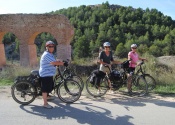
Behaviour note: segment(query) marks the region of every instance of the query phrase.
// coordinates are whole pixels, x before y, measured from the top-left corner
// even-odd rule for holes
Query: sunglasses
[[[54,48],[54,46],[48,46],[48,48]]]
[[[105,48],[111,48],[109,46],[105,46]]]
[[[131,48],[134,49],[138,49],[136,48]]]

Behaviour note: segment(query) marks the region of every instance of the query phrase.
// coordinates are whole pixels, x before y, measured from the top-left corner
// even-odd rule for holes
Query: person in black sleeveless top
[[[113,55],[111,50],[110,52],[110,43],[109,42],[105,42],[103,45],[104,49],[104,51],[102,51],[99,53],[98,62],[100,63],[100,67],[99,70],[104,72],[108,74],[110,73],[110,72],[109,68],[104,65],[106,65],[110,67],[111,69],[111,63],[117,64],[121,64],[121,62],[120,61],[116,61],[113,59]],[[111,83],[109,80],[110,85],[109,85],[111,88]],[[112,90],[111,93],[113,93]]]

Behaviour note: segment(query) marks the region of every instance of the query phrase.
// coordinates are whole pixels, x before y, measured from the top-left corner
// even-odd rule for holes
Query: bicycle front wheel
[[[134,75],[131,76],[127,79],[130,80],[131,80],[132,88],[132,90],[133,94],[137,94],[139,96],[143,96],[147,94],[148,90],[147,82],[145,80],[142,76]]]
[[[65,102],[66,103],[72,103],[76,101],[80,98],[81,94],[81,88],[79,84],[75,81],[71,79],[66,79],[68,80],[64,81],[58,85],[57,92],[57,94],[61,101]]]
[[[153,90],[156,86],[156,82],[154,78],[148,74],[145,74],[141,76],[144,78],[148,85],[148,91],[149,91]]]
[[[81,88],[81,91],[83,91],[84,88],[84,83],[83,80],[81,79],[82,78],[76,75],[72,75],[68,77],[67,78],[70,78],[73,79],[74,81],[78,82]],[[66,78],[66,77],[65,77]]]
[[[14,84],[11,88],[11,94],[13,99],[18,103],[24,105],[30,104],[31,103],[35,100],[36,96],[36,88],[31,84],[27,82],[23,81],[22,82],[18,82]]]
[[[100,80],[100,83],[92,83],[90,82],[91,74],[86,81],[86,89],[89,94],[94,97],[100,97],[106,94],[107,91],[109,90],[108,81],[106,78]]]

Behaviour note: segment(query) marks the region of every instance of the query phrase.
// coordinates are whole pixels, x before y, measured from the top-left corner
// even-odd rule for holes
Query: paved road
[[[0,124],[3,125],[49,125],[47,124],[54,125],[175,125],[175,101],[174,97],[170,98],[163,97],[156,97],[152,95],[145,97],[139,97],[135,96],[131,97],[124,95],[120,93],[109,95],[109,94],[102,98],[93,98],[89,96],[86,93],[82,94],[88,96],[82,96],[80,100],[73,104],[67,104],[63,103],[57,98],[49,104],[55,107],[52,109],[46,109],[42,107],[42,98],[37,98],[32,104],[24,106],[17,104],[12,98],[10,94],[9,88],[5,87],[0,87]]]

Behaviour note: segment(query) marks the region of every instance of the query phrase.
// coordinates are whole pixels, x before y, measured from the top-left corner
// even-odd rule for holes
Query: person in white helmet
[[[50,109],[53,108],[51,105],[49,105],[47,101],[48,95],[53,89],[54,84],[53,77],[54,76],[56,72],[56,68],[55,65],[65,65],[64,62],[56,61],[56,59],[55,59],[53,54],[55,46],[54,42],[50,41],[47,41],[45,46],[46,48],[46,52],[45,50],[41,57],[40,62],[39,74],[41,79],[41,87],[42,95],[44,103],[43,107],[46,108]]]
[[[110,51],[110,46],[111,46],[109,42],[106,42],[103,44],[104,50],[99,53],[98,62],[100,63],[100,67],[99,70],[105,73],[109,74],[110,72],[109,68],[107,67],[105,67],[105,65],[109,66],[111,69],[111,63],[117,64],[121,64],[121,62],[120,61],[116,61],[113,59],[113,55],[111,49]],[[109,80],[110,86],[109,84],[110,87],[110,91],[111,89],[111,83]],[[110,93],[113,93],[111,90]]]
[[[131,60],[129,64],[128,74],[128,78],[130,76],[134,73],[135,69],[135,67],[139,64],[137,64],[139,60],[146,60],[148,59],[139,57],[138,53],[136,52],[137,48],[137,44],[132,44],[131,46],[131,50],[128,54],[128,60]],[[127,84],[128,93],[131,95],[132,93],[132,87],[131,82],[130,80]]]

